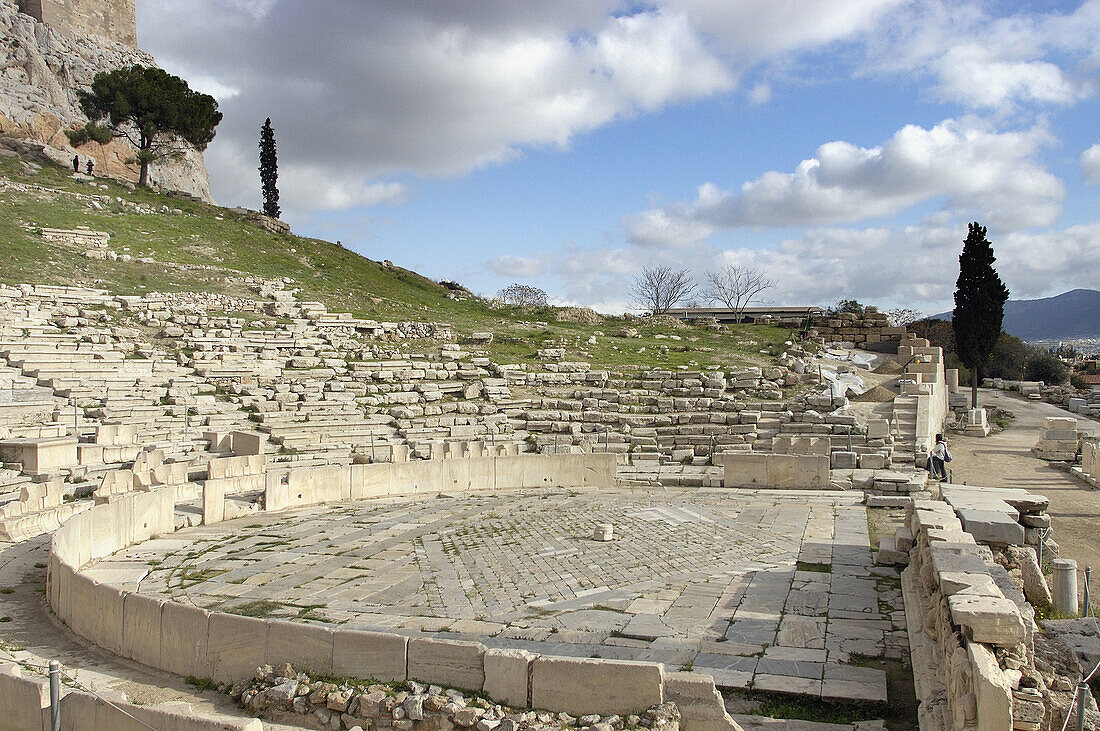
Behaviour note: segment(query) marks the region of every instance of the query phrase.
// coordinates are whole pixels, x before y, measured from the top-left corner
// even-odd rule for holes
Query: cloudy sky
[[[1100,2],[900,0],[656,0],[652,2],[487,0],[138,0],[139,43],[165,67],[218,99],[225,117],[206,157],[218,203],[260,207],[256,140],[266,116],[277,130],[283,215],[299,233],[337,241],[373,259],[387,259],[436,279],[451,278],[487,295],[516,280],[545,288],[553,300],[620,312],[629,306],[628,282],[644,265],[669,264],[702,274],[730,263],[764,268],[778,283],[767,299],[778,304],[829,304],[841,298],[931,312],[949,308],[967,221],[986,224],[1013,299],[1037,297],[1100,285]]]

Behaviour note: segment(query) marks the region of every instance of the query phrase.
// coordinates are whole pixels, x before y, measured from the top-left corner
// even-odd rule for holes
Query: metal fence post
[[[55,660],[50,660],[49,666],[50,703],[51,713],[51,731],[60,731],[61,726],[60,723],[60,664]]]
[[[1084,573],[1084,616],[1089,616],[1090,612],[1090,592],[1091,566],[1086,566]]]
[[[1078,711],[1076,723],[1077,731],[1084,731],[1084,724],[1086,711],[1084,702],[1088,691],[1088,685],[1083,681],[1077,684],[1075,697],[1077,701],[1077,707]]]

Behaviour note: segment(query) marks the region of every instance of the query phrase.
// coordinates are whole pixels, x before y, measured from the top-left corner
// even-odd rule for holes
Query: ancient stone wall
[[[861,316],[853,313],[841,313],[816,319],[811,324],[811,329],[828,342],[846,342],[861,346],[900,341],[906,333],[905,327],[891,327],[884,313],[870,312]]]
[[[909,552],[910,562],[902,577],[906,614],[921,728],[968,728],[996,730],[1014,728],[1014,714],[1022,720],[1027,704],[1019,668],[1026,665],[1032,620],[1023,616],[1017,604],[1004,594],[992,573],[999,569],[984,546],[978,546],[947,503],[935,501],[915,501],[908,506],[904,528],[898,532],[897,550]],[[1021,697],[1014,700],[1014,688],[1021,689]]]
[[[735,487],[779,489],[814,490],[829,489],[830,455],[724,453],[716,456],[716,462],[724,468],[723,487]]]
[[[20,11],[32,16],[39,21],[82,37],[93,35],[133,48],[137,47],[135,0],[19,0]]]

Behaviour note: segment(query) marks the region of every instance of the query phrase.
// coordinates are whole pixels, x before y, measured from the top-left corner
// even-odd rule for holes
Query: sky
[[[298,234],[334,241],[375,260],[388,260],[432,278],[453,280],[487,296],[516,281],[543,288],[554,302],[619,313],[632,308],[629,283],[645,266],[688,268],[698,281],[728,265],[763,269],[776,284],[761,297],[772,305],[828,305],[842,299],[932,313],[950,309],[967,222],[985,224],[1012,299],[1038,298],[1080,287],[1100,287],[1100,2],[894,0],[656,0],[652,2],[491,0],[456,2],[420,0],[137,0],[139,44],[165,68],[218,100],[224,119],[205,155],[214,196],[221,205],[261,207],[257,137],[268,116],[277,136],[282,214]]]

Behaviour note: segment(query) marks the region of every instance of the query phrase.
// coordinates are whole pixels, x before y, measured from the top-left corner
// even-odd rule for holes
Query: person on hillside
[[[92,176],[94,166],[94,162],[90,157],[87,161],[86,167],[87,175]]]
[[[79,155],[74,155],[72,162],[74,172],[79,173]]]
[[[947,442],[943,434],[936,434],[936,443],[929,454],[929,458],[931,466],[930,470],[932,477],[942,480],[947,479],[946,463],[951,460],[951,455],[947,448]]]

